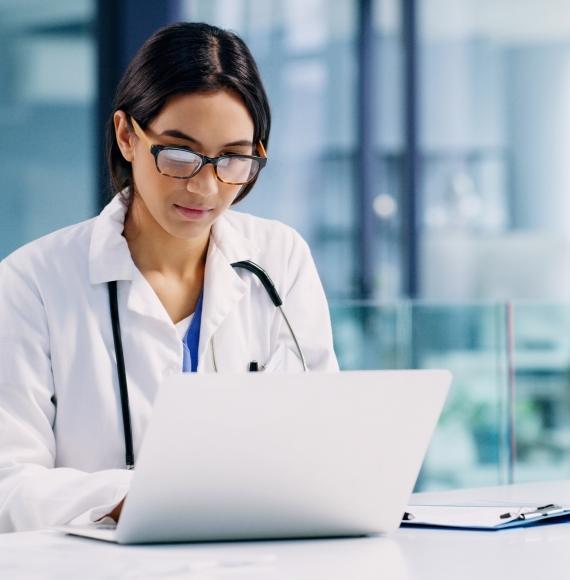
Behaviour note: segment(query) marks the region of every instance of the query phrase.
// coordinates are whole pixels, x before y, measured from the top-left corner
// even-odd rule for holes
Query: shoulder
[[[262,218],[246,213],[230,210],[225,213],[225,219],[232,227],[236,231],[258,249],[260,255],[276,253],[285,256],[297,252],[308,252],[308,245],[299,233],[292,227],[277,220]]]
[[[63,228],[41,237],[18,248],[0,262],[0,269],[4,275],[11,273],[30,278],[42,277],[44,273],[56,278],[59,271],[69,276],[70,268],[76,269],[80,263],[86,263],[91,235],[95,218],[91,219]]]

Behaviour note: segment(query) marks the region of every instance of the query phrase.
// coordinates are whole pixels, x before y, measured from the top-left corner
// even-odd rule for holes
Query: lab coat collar
[[[157,320],[165,324],[171,323],[168,313],[148,282],[137,268],[132,259],[128,245],[123,233],[127,208],[121,198],[121,194],[117,194],[96,218],[92,234],[89,259],[90,281],[93,284],[124,280],[130,281],[127,299],[127,306],[128,310]]]
[[[233,223],[232,217],[236,214],[231,210],[227,210],[226,213],[221,215],[213,225],[210,243],[210,250],[213,245],[217,249],[229,264],[235,262],[249,259],[255,260],[259,253],[259,248],[253,241],[246,237],[237,229]]]
[[[90,243],[89,256],[89,274],[91,284],[104,283],[115,280],[133,280],[135,268],[126,239],[122,235],[126,212],[126,208],[118,193],[95,219]]]
[[[259,251],[258,246],[239,231],[235,226],[231,217],[233,212],[229,212],[219,217],[213,225],[209,244],[206,264],[199,360],[203,360],[205,352],[213,334],[245,292],[246,284],[231,266],[233,262],[250,259],[255,261]],[[126,302],[129,310],[172,324],[164,307],[146,280],[138,270],[133,261],[123,232],[126,209],[119,195],[116,195],[95,220],[90,245],[89,264],[90,280],[92,284],[104,283],[114,280],[132,280],[132,285]]]
[[[206,349],[214,333],[244,294],[247,285],[232,268],[231,263],[238,260],[254,259],[257,254],[255,246],[246,238],[222,214],[213,225],[208,247],[204,280],[204,292],[200,336],[199,361],[203,360]],[[166,310],[147,280],[137,268],[133,266],[133,279],[127,302],[127,308],[132,311],[167,323],[174,331],[174,326]]]
[[[89,262],[90,282],[93,284],[104,283],[115,280],[131,280],[136,277],[135,268],[126,240],[123,235],[126,208],[118,193],[95,219],[90,243]],[[214,248],[230,264],[236,261],[250,259],[254,260],[259,252],[257,245],[243,235],[232,223],[232,219],[224,214],[213,224],[208,257],[212,256]]]

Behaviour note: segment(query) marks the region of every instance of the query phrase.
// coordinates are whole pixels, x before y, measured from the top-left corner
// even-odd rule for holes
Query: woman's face
[[[115,114],[116,137],[123,156],[131,162],[134,182],[136,211],[141,211],[143,219],[136,220],[143,227],[147,222],[151,228],[158,226],[173,237],[184,239],[208,237],[212,224],[226,208],[230,206],[243,186],[223,183],[216,178],[213,165],[206,165],[193,177],[186,179],[173,178],[159,173],[147,142],[130,131],[124,112],[118,110]],[[239,97],[229,91],[222,90],[212,93],[195,93],[178,95],[170,98],[157,117],[143,130],[152,143],[188,147],[197,152],[213,158],[225,153],[253,154],[256,150],[253,144],[254,126],[250,114]]]

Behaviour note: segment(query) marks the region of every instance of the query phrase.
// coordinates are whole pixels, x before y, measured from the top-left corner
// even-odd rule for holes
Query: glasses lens
[[[256,176],[259,171],[260,165],[257,160],[243,156],[229,156],[220,158],[217,164],[217,173],[219,178],[226,183],[239,184],[244,184],[249,182]]]
[[[157,165],[160,172],[165,175],[175,177],[186,178],[192,176],[199,168],[201,164],[201,160],[199,156],[189,151],[181,149],[162,149],[157,156]]]

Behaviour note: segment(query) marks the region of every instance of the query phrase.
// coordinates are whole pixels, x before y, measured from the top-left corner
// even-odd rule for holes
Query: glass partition
[[[570,305],[524,303],[438,304],[411,301],[385,304],[348,303],[333,305],[331,309],[335,346],[342,370],[361,369],[448,368],[454,375],[452,388],[432,441],[417,484],[418,490],[483,486],[503,483],[568,478],[570,474]]]
[[[566,479],[570,476],[570,304],[543,304],[521,303],[513,306],[513,359],[516,381],[514,395],[515,421],[513,434],[516,445],[516,454],[514,458],[514,479],[519,482],[543,480]]]

